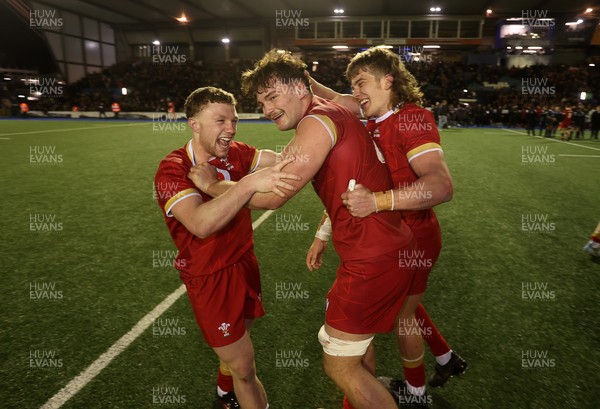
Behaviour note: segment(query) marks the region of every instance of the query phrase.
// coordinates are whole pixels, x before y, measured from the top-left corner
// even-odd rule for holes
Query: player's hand
[[[203,163],[193,166],[188,174],[188,178],[190,178],[195,185],[204,193],[208,193],[209,186],[218,181],[217,177],[218,173],[215,167],[207,162]]]
[[[287,193],[283,190],[295,191],[298,189],[290,184],[284,181],[284,179],[291,180],[300,181],[302,177],[291,173],[283,172],[282,170],[285,166],[294,161],[294,157],[288,157],[274,166],[265,168],[245,177],[244,179],[248,178],[251,183],[252,181],[255,192],[264,193],[271,192],[281,197],[285,197]]]
[[[357,184],[354,190],[344,192],[341,196],[342,201],[352,216],[362,218],[368,216],[376,211],[375,202],[372,192],[363,185]]]
[[[310,271],[314,271],[320,268],[322,264],[322,256],[327,246],[327,242],[315,237],[313,242],[310,247],[307,253],[306,260],[306,265]]]

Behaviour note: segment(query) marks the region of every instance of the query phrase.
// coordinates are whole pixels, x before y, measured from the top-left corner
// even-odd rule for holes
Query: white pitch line
[[[98,129],[118,127],[129,126],[135,126],[149,124],[146,122],[142,123],[134,123],[126,124],[112,125],[93,127],[68,128],[48,130],[36,131],[25,132],[13,133],[0,134],[0,136],[18,135],[33,134],[42,133],[61,132],[68,131],[83,130]]]
[[[590,147],[573,143],[565,141],[558,140],[550,138],[546,138],[541,136],[531,135],[527,135],[526,133],[512,130],[504,128],[501,128],[505,131],[511,132],[522,135],[527,136],[532,136],[536,138],[542,139],[546,139],[550,141],[567,144],[574,146],[600,151],[600,148],[598,148]]]
[[[81,390],[105,368],[122,352],[130,345],[158,318],[167,310],[186,292],[185,285],[181,285],[145,316],[130,330],[118,340],[105,352],[101,355],[89,366],[62,388],[39,409],[55,409],[59,408]],[[274,211],[269,209],[257,219],[252,225],[253,230],[259,227]]]
[[[274,211],[272,210],[268,210],[260,216],[252,225],[253,229],[254,230],[260,226]]]
[[[581,157],[596,158],[600,158],[600,155],[585,155],[567,154],[558,154],[558,156],[571,157]]]
[[[2,137],[1,139],[0,137],[0,140],[9,140],[12,138],[6,138]]]

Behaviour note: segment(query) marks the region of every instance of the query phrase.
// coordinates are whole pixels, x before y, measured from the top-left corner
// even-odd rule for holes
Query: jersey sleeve
[[[400,139],[409,162],[423,154],[434,151],[442,151],[439,134],[434,118],[431,112],[425,109],[418,107],[401,111],[398,116],[399,118],[398,127]]]
[[[254,172],[257,169],[260,162],[261,151],[254,147],[246,144],[242,142],[236,142],[237,148],[237,152],[239,156],[238,160],[240,161],[242,168],[243,172],[247,174]]]
[[[326,115],[318,114],[311,114],[305,116],[301,121],[306,118],[310,117],[315,119],[321,123],[328,133],[331,139],[331,147],[333,148],[337,142],[338,136],[338,131],[336,126],[330,117]]]
[[[182,158],[172,154],[162,160],[156,173],[154,185],[156,198],[162,210],[167,217],[173,217],[171,211],[174,205],[183,200],[191,196],[201,196],[201,195],[191,180],[187,176],[189,170],[186,166]]]

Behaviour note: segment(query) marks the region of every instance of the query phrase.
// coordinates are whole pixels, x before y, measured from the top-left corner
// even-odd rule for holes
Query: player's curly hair
[[[187,119],[191,118],[201,111],[208,103],[221,103],[233,105],[235,107],[237,103],[234,95],[220,88],[213,87],[209,86],[196,89],[188,96],[185,102],[184,109]]]
[[[392,107],[402,103],[414,103],[418,105],[422,104],[423,94],[420,89],[416,78],[408,71],[398,55],[388,49],[377,47],[372,47],[354,56],[348,66],[346,72],[347,79],[351,82],[353,77],[359,74],[360,71],[366,71],[371,73],[378,79],[385,75],[389,74],[393,77],[392,90]]]
[[[295,58],[289,52],[281,53],[274,49],[267,53],[255,64],[254,69],[245,71],[242,75],[241,83],[243,95],[250,96],[259,93],[273,85],[273,82],[277,80],[287,81],[288,83],[303,82],[306,86],[307,90],[310,90],[308,78],[305,77],[304,72],[307,66],[304,62]]]

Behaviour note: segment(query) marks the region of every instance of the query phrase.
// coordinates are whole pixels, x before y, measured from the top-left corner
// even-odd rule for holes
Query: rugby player
[[[429,381],[430,386],[442,386],[453,375],[459,375],[465,371],[467,364],[458,354],[450,349],[446,341],[433,323],[423,305],[419,302],[427,286],[428,277],[441,251],[441,236],[440,227],[432,207],[451,199],[453,190],[451,177],[445,161],[433,115],[420,106],[422,94],[413,75],[408,72],[398,55],[386,49],[374,47],[355,56],[347,68],[346,75],[352,86],[353,95],[345,95],[338,93],[309,77],[312,89],[315,94],[346,106],[357,115],[368,119],[367,128],[371,137],[380,150],[393,177],[395,188],[389,191],[376,191],[357,185],[354,191],[345,193],[342,198],[353,216],[362,217],[385,211],[400,211],[416,237],[419,249],[412,262],[417,268],[417,274],[409,292],[409,301],[418,303],[414,316],[421,327],[420,332],[434,355],[437,363],[434,372]],[[419,337],[410,336],[411,349],[403,350],[403,343],[399,342],[406,383],[394,381],[392,388],[396,394],[425,396],[425,370],[423,364],[423,346]],[[307,255],[307,264],[310,270],[321,265],[328,231],[322,231],[315,239]],[[408,334],[398,333],[399,340]]]
[[[238,119],[235,107],[236,102],[232,94],[214,87],[198,88],[189,95],[185,103],[185,111],[193,136],[185,146],[167,155],[161,162],[155,177],[155,187],[159,204],[173,240],[179,251],[175,264],[185,285],[197,323],[206,341],[221,360],[217,380],[217,393],[223,408],[268,409],[266,393],[256,374],[253,346],[248,332],[254,319],[264,316],[258,266],[253,247],[252,222],[249,209],[244,206],[255,192],[273,192],[277,195],[284,195],[287,189],[295,189],[283,180],[299,180],[297,176],[279,171],[292,160],[281,160],[276,166],[262,169],[265,163],[275,163],[277,154],[272,151],[262,150],[234,141]],[[197,189],[188,176],[193,166],[196,174],[205,173],[225,181],[238,181],[226,193],[214,199]]]

